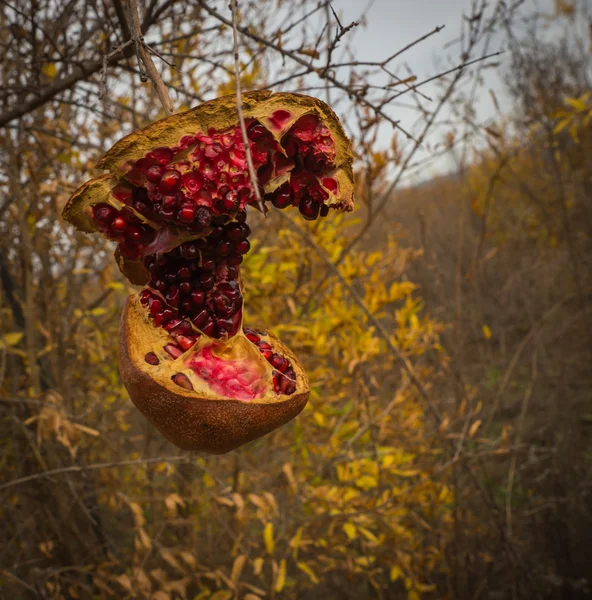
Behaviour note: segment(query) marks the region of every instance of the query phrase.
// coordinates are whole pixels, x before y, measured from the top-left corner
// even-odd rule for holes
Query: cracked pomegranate
[[[129,298],[121,319],[119,346],[121,376],[133,402],[167,439],[184,449],[221,453],[264,435],[297,415],[308,401],[308,381],[294,354],[268,331],[243,327],[243,291],[240,266],[250,249],[247,205],[258,207],[248,168],[247,151],[251,154],[263,203],[283,210],[293,205],[307,221],[327,217],[331,209],[346,211],[353,209],[352,157],[348,141],[336,116],[327,105],[313,98],[292,94],[256,92],[243,95],[248,148],[243,137],[232,97],[219,98],[190,111],[169,117],[122,139],[96,165],[109,173],[89,181],[74,194],[64,210],[64,218],[85,232],[97,231],[117,243],[116,256],[123,274],[144,289]]]

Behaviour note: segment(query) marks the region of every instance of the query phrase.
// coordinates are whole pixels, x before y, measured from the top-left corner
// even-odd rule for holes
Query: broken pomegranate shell
[[[327,217],[331,210],[349,211],[354,207],[351,145],[333,111],[320,100],[297,94],[254,92],[242,95],[249,149],[244,143],[233,96],[216,99],[190,111],[163,119],[120,140],[96,165],[109,173],[86,182],[72,197],[63,211],[64,218],[86,233],[97,231],[117,244],[115,256],[121,270],[131,283],[145,287],[128,299],[121,321],[119,341],[121,378],[134,404],[167,439],[183,449],[222,454],[269,432],[296,416],[305,406],[309,393],[308,381],[294,354],[269,332],[243,326],[243,284],[239,268],[250,248],[246,206],[259,207],[248,169],[247,151],[251,156],[264,209],[295,207],[307,221]]]

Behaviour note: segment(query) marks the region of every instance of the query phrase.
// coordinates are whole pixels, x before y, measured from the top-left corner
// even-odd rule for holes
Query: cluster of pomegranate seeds
[[[155,240],[156,234],[155,230],[141,222],[134,212],[126,208],[119,210],[106,203],[100,203],[93,206],[93,219],[98,230],[110,240],[118,242],[121,254],[127,258],[135,260],[141,256],[141,247],[150,245]]]
[[[253,329],[245,327],[244,330],[247,339],[256,345],[263,356],[275,369],[272,373],[273,378],[274,390],[278,393],[289,395],[293,394],[296,389],[296,376],[295,372],[287,358],[273,352],[271,345],[260,338],[264,334]]]
[[[200,234],[211,225],[214,217],[220,215],[232,216],[245,207],[254,197],[249,176],[245,147],[240,127],[233,127],[222,131],[210,130],[207,135],[200,132],[182,137],[177,147],[172,148],[164,147],[156,148],[134,163],[126,175],[126,180],[133,185],[129,201],[136,210],[154,220],[171,224]],[[271,133],[254,120],[249,127],[250,148],[255,168],[258,169],[269,162],[271,154],[278,146]]]
[[[144,261],[150,275],[147,293],[143,293],[142,302],[148,307],[154,325],[172,331],[181,321],[190,322],[203,333],[213,338],[231,337],[237,333],[241,323],[243,298],[239,284],[239,266],[250,247],[248,239],[250,228],[245,222],[246,213],[241,211],[236,220],[213,229],[209,236],[182,244],[170,252],[146,257]],[[187,330],[183,338],[192,332]]]

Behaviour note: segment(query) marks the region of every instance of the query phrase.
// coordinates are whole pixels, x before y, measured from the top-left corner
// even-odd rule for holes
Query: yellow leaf
[[[311,49],[302,48],[296,51],[296,52],[303,55],[316,59],[320,58],[320,54],[317,50]]]
[[[164,502],[170,514],[174,517],[177,513],[177,506],[184,507],[185,503],[181,497],[177,493],[172,493],[165,498]]]
[[[253,571],[255,576],[257,576],[261,574],[264,561],[264,559],[260,557],[259,557],[253,560]]]
[[[73,424],[74,427],[83,432],[95,437],[99,437],[100,435],[100,431],[96,429],[92,428],[79,424]]]
[[[359,526],[358,528],[361,533],[370,541],[375,544],[380,544],[380,541],[372,532],[365,528]]]
[[[231,573],[231,579],[235,586],[238,582],[246,561],[247,559],[246,555],[238,555],[234,562]]]
[[[286,561],[287,560],[283,559],[280,561],[280,565],[275,585],[275,592],[280,593],[285,585],[286,575]]]
[[[227,590],[219,590],[209,597],[209,600],[229,600],[233,597],[233,593],[231,591]]]
[[[9,346],[15,346],[20,342],[23,337],[23,333],[19,332],[10,332],[12,333],[7,333],[3,335],[0,339],[0,347]]]
[[[122,574],[116,578],[116,581],[126,590],[131,593],[133,590],[132,583],[128,575],[126,574]]]
[[[274,541],[273,536],[274,530],[272,522],[268,522],[264,529],[263,536],[265,544],[266,549],[269,555],[273,555],[274,547]]]
[[[356,485],[364,489],[369,489],[377,487],[377,481],[376,477],[369,475],[363,475],[356,480]]]
[[[408,593],[408,600],[420,600],[420,596],[417,591],[414,590],[410,590]]]
[[[485,324],[482,327],[483,334],[484,336],[487,340],[491,339],[492,336],[492,332],[489,326]]]
[[[397,580],[403,576],[403,573],[401,568],[397,565],[396,565],[391,568],[390,573],[390,581],[393,582]]]
[[[288,545],[293,548],[293,552],[294,560],[297,560],[299,548],[302,536],[303,529],[301,526],[297,531],[297,532]]]
[[[585,102],[580,99],[574,98],[568,98],[567,100],[566,98],[566,103],[570,105],[577,110],[582,112],[587,110],[587,106]]]
[[[472,438],[476,433],[480,426],[483,420],[477,419],[471,426],[469,430],[469,438]]]
[[[315,412],[313,415],[313,418],[316,424],[322,427],[325,425],[325,418],[323,414],[319,412]]]
[[[349,539],[352,540],[356,538],[356,529],[355,525],[349,522],[343,525],[343,530]]]
[[[55,64],[56,63],[50,63],[42,66],[42,70],[41,68],[43,74],[50,79],[52,79],[56,76],[57,72],[57,68]]]
[[[314,572],[306,563],[302,562],[297,562],[297,567],[301,570],[306,574],[307,574],[313,583],[317,584],[319,583],[319,579],[318,578]]]

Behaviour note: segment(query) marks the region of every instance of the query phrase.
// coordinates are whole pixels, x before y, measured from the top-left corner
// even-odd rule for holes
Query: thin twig
[[[263,200],[260,193],[251,153],[244,116],[242,104],[242,97],[240,79],[239,53],[238,48],[237,7],[236,0],[230,0],[229,6],[232,16],[233,40],[234,67],[236,94],[236,104],[239,120],[247,161],[250,180],[253,191],[256,197],[259,210],[266,216],[266,211]]]
[[[95,470],[109,468],[117,468],[121,467],[145,465],[164,462],[173,463],[187,463],[192,461],[191,456],[187,455],[175,455],[172,456],[112,462],[102,463],[96,463],[88,465],[75,465],[41,472],[12,480],[0,485],[0,492],[12,487],[40,479],[50,478],[58,475],[62,475],[70,473],[79,473],[83,471]]]

